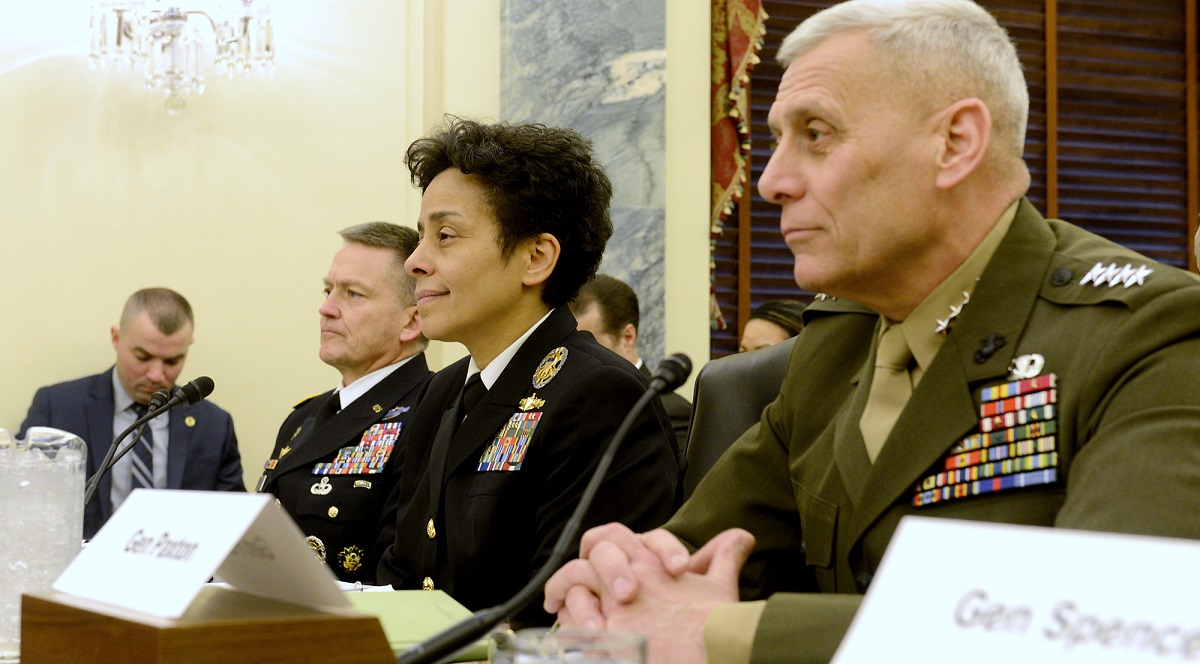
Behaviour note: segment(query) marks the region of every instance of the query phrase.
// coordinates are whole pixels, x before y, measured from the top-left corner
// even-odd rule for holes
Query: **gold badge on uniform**
[[[519,403],[520,410],[526,411],[543,408],[545,401],[537,397],[536,392],[528,397],[522,399]]]
[[[184,421],[186,426],[190,428],[195,426],[196,422],[195,418],[191,416],[187,416]]]
[[[372,407],[373,412],[378,413],[382,412],[383,408],[380,404],[374,404]]]
[[[279,458],[281,459],[288,454],[291,450],[290,446],[284,446],[280,451]]]
[[[295,440],[295,439],[300,433],[302,431],[303,425],[301,425],[297,427],[292,435],[290,440]]]
[[[324,563],[326,559],[326,550],[325,546],[321,540],[314,536],[308,536],[305,541],[321,562]]]
[[[362,566],[363,549],[353,545],[345,548],[339,553],[338,558],[342,566],[346,571],[351,572],[355,571]]]
[[[565,363],[568,352],[566,348],[561,346],[551,351],[541,362],[535,371],[533,378],[533,387],[536,389],[541,389],[551,381],[559,371]]]

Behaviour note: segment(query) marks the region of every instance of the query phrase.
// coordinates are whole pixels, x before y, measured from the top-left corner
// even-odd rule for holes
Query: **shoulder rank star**
[[[568,350],[561,346],[551,351],[545,357],[538,366],[533,376],[533,388],[540,389],[544,387],[552,380],[562,367],[568,354]]]
[[[1125,288],[1135,285],[1142,286],[1145,282],[1145,278],[1155,271],[1143,264],[1136,268],[1129,263],[1119,268],[1115,262],[1106,267],[1101,263],[1097,263],[1083,278],[1078,285],[1091,284],[1098,287],[1105,286],[1113,287],[1120,284]]]
[[[519,403],[519,407],[521,411],[527,411],[535,409],[540,409],[545,403],[545,401],[537,397],[536,393],[535,393],[523,399]]]

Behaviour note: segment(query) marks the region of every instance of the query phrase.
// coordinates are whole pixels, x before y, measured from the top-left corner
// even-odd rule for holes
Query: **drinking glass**
[[[573,628],[532,628],[519,631],[514,634],[493,633],[494,644],[492,660],[495,664],[557,664],[569,662],[577,662],[587,664],[645,664],[646,643],[642,635],[630,632],[579,629]]]

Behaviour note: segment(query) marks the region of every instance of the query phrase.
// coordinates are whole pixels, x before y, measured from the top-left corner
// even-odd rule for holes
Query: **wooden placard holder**
[[[342,613],[322,611],[247,594],[224,587],[206,586],[181,619],[165,619],[54,591],[22,595],[21,656],[22,664],[118,662],[157,664],[236,663],[301,662],[310,661],[325,664],[375,663],[388,664],[396,662],[378,618],[347,610]]]

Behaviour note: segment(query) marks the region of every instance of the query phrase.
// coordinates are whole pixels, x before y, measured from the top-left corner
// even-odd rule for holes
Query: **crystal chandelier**
[[[91,16],[91,45],[89,64],[94,69],[102,69],[111,64],[120,69],[142,70],[147,91],[162,90],[166,96],[165,106],[168,113],[178,116],[186,106],[185,96],[203,94],[206,63],[205,48],[213,47],[213,67],[217,75],[268,76],[274,73],[274,49],[269,5],[263,0],[215,3],[209,0],[202,9],[191,9],[177,4],[180,0],[104,0],[93,5]],[[192,4],[201,4],[204,0],[190,0]]]

